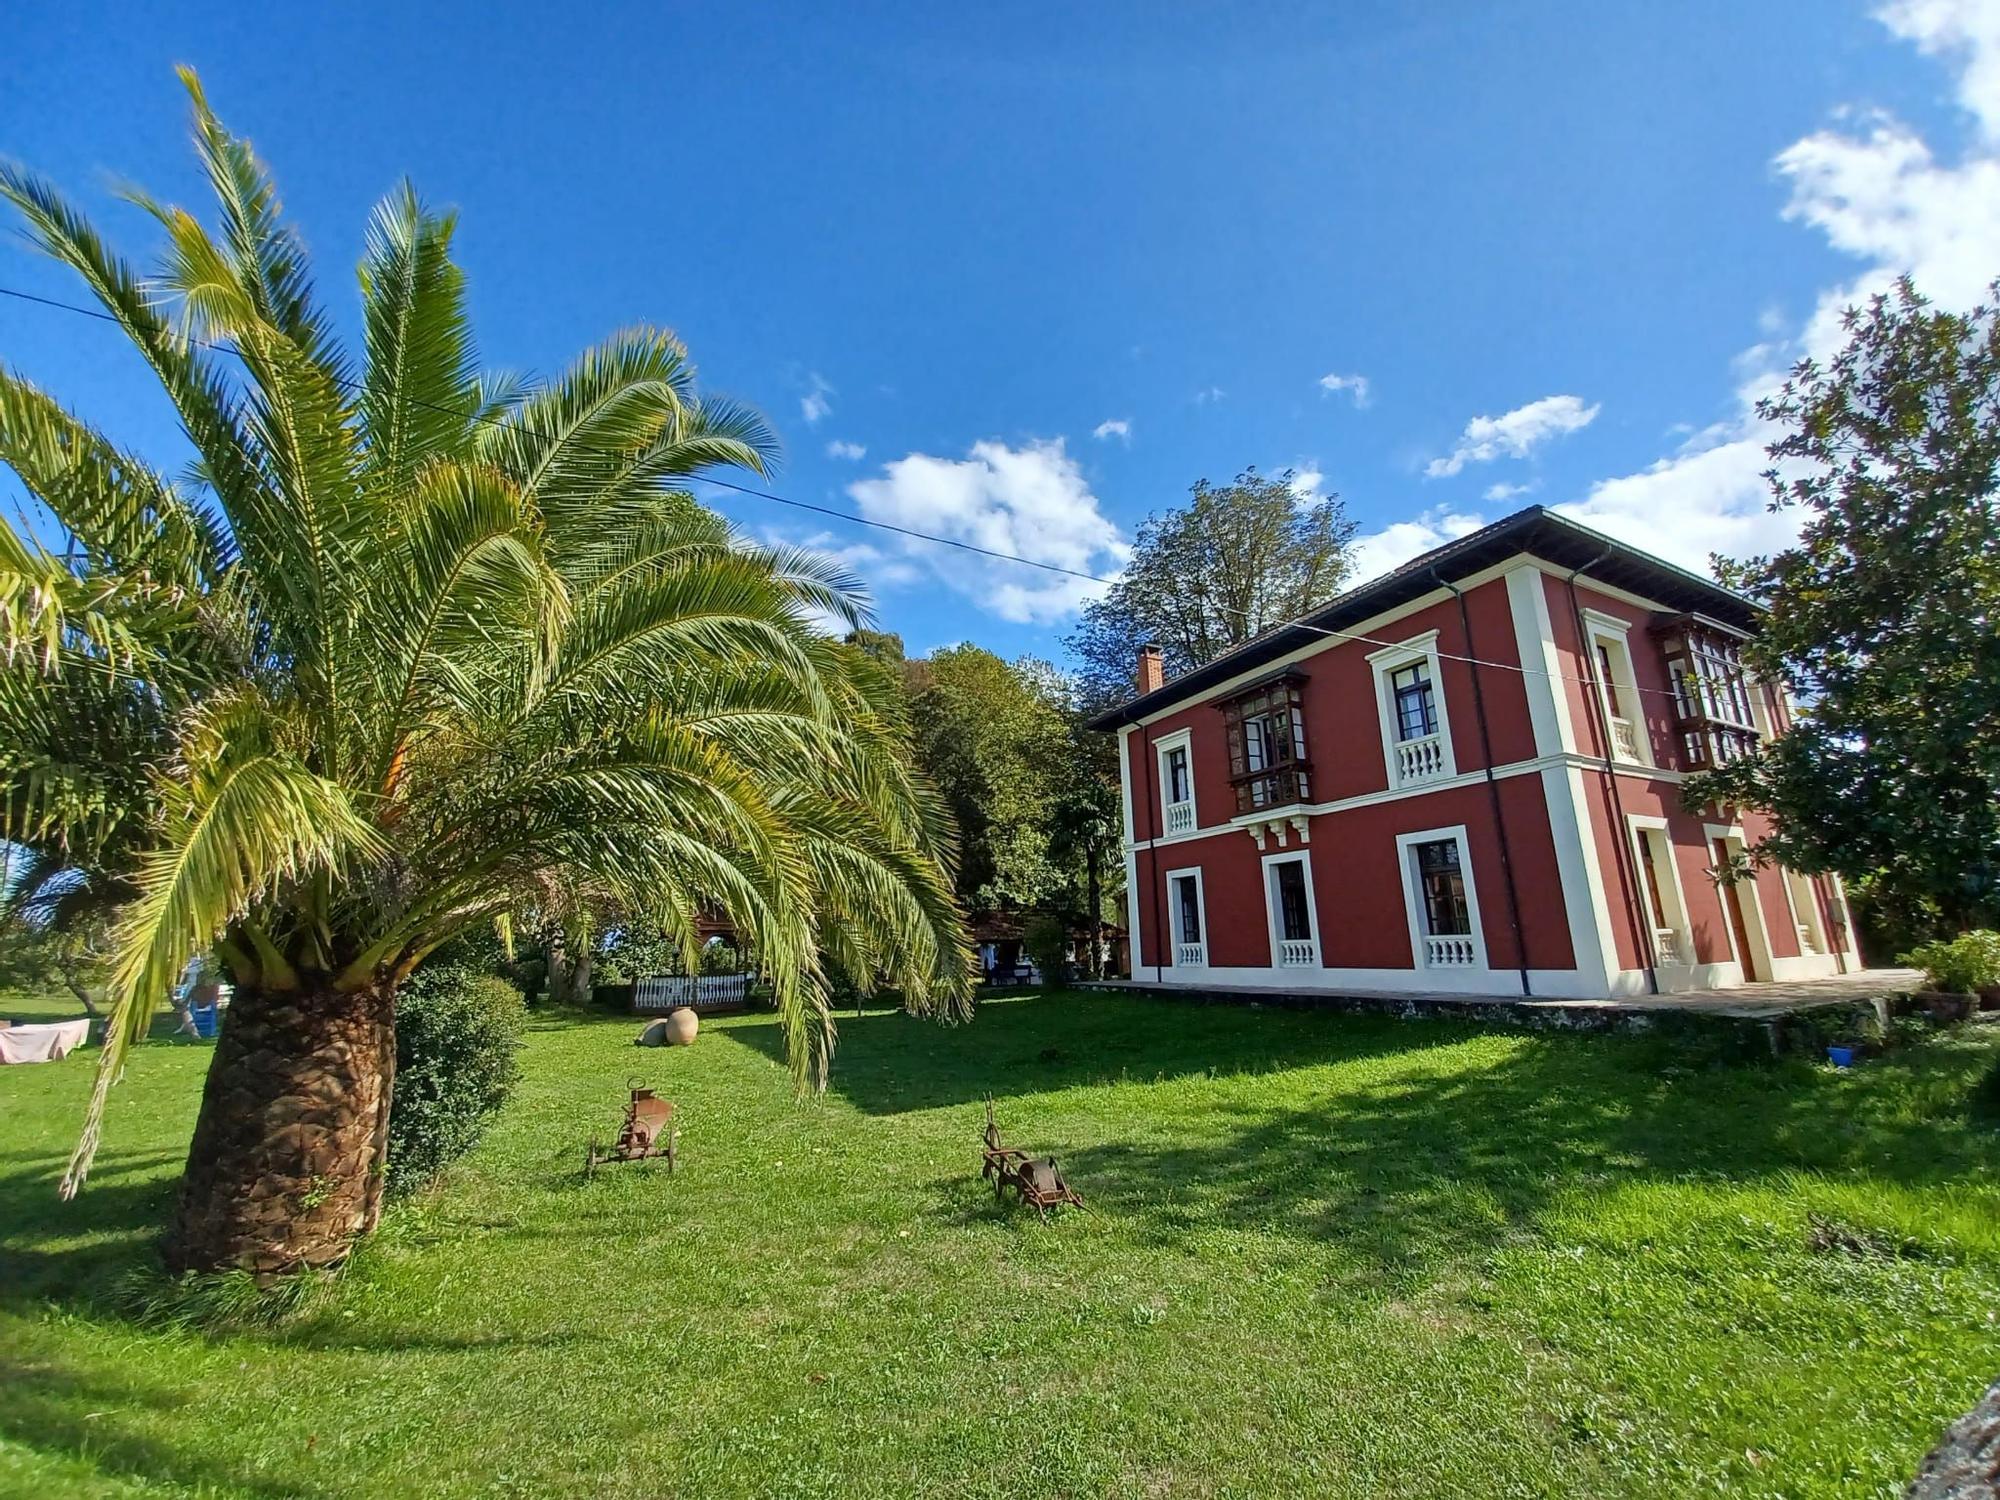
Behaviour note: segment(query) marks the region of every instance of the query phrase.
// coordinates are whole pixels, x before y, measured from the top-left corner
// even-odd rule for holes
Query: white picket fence
[[[634,987],[633,1007],[635,1011],[663,1011],[683,1007],[702,1008],[745,1004],[749,999],[752,976],[748,974],[729,975],[661,976],[638,980]]]

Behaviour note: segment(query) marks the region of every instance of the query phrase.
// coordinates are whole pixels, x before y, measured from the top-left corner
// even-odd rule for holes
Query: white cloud
[[[977,442],[963,460],[913,453],[884,465],[883,476],[850,483],[846,490],[866,518],[931,533],[985,549],[1088,574],[1111,574],[1130,557],[1130,549],[1118,527],[1103,515],[1078,466],[1060,439],[1015,447],[993,440]],[[903,551],[931,568],[940,579],[1001,618],[1015,623],[1050,623],[1072,613],[1102,589],[1090,579],[1059,575],[909,539]]]
[[[1636,472],[1602,481],[1564,512],[1686,566],[1705,571],[1712,552],[1741,557],[1781,548],[1797,537],[1798,515],[1767,510],[1767,446],[1778,434],[1755,414],[1757,400],[1775,390],[1790,362],[1806,354],[1823,361],[1846,342],[1840,315],[1909,273],[1921,291],[1947,307],[1963,309],[1977,302],[2000,265],[2000,9],[1986,0],[1894,0],[1876,13],[1891,32],[1955,66],[1957,97],[1973,119],[1974,135],[1957,163],[1942,163],[1929,143],[1907,125],[1881,112],[1846,113],[1839,127],[1804,137],[1777,155],[1773,166],[1791,190],[1783,215],[1822,232],[1831,246],[1863,263],[1854,278],[1824,290],[1803,326],[1787,339],[1777,319],[1759,316],[1760,340],[1736,357],[1733,411],[1723,420],[1691,433],[1677,451]]]
[[[809,389],[801,399],[801,413],[804,420],[809,426],[815,425],[829,415],[832,409],[830,399],[836,389],[816,371],[809,374]]]
[[[1212,385],[1196,392],[1193,398],[1196,404],[1201,405],[1209,404],[1220,401],[1226,397],[1227,392],[1218,386]]]
[[[1467,423],[1451,454],[1431,460],[1424,471],[1428,477],[1443,477],[1458,474],[1468,463],[1488,462],[1503,456],[1521,458],[1550,440],[1582,429],[1593,421],[1601,408],[1596,404],[1587,405],[1575,395],[1546,396],[1496,417],[1478,416]]]
[[[1325,480],[1325,473],[1315,462],[1304,462],[1292,472],[1290,488],[1297,504],[1303,508],[1316,503],[1324,497],[1323,487]]]
[[[866,448],[862,444],[836,439],[828,443],[825,451],[829,457],[857,462],[865,456]]]
[[[1129,419],[1107,419],[1096,426],[1092,431],[1093,438],[1102,441],[1115,437],[1129,446],[1132,425]]]
[[[1533,492],[1541,488],[1539,479],[1520,483],[1499,482],[1489,486],[1482,494],[1482,498],[1489,502],[1504,502]]]
[[[1411,521],[1393,523],[1376,532],[1356,536],[1350,550],[1355,566],[1349,580],[1350,588],[1387,573],[1436,546],[1479,529],[1486,522],[1482,516],[1436,508]]]
[[[1348,392],[1356,409],[1366,409],[1371,403],[1371,388],[1369,378],[1360,374],[1345,375],[1336,373],[1328,373],[1318,382],[1323,392],[1329,394]]]

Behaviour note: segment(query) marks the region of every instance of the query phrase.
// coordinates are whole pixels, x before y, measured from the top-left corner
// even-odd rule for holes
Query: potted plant
[[[1899,957],[1900,962],[1923,970],[1928,989],[1912,996],[1939,1023],[1965,1019],[1977,1008],[2000,1008],[2000,932],[1982,929],[1964,933],[1952,939],[1925,944]]]

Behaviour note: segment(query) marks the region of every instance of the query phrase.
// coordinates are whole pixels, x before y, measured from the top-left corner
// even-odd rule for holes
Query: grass
[[[40,1495],[1558,1495],[1894,1495],[1939,1430],[2000,1370],[2000,1133],[1967,1114],[1972,1086],[2000,1054],[2000,1028],[1962,1027],[1857,1070],[1711,1064],[1658,1039],[1485,1032],[1449,1025],[1059,995],[991,1002],[972,1025],[948,1030],[881,1010],[845,1022],[833,1089],[820,1101],[792,1101],[768,1017],[710,1021],[692,1049],[638,1053],[626,1018],[545,1019],[529,1033],[522,1090],[477,1152],[440,1191],[397,1208],[348,1271],[269,1326],[234,1318],[190,1327],[143,1292],[196,1106],[206,1047],[171,1041],[142,1048],[118,1094],[93,1183],[68,1206],[53,1191],[87,1089],[89,1057],[0,1076],[0,1491]],[[1056,1152],[1091,1206],[1047,1225],[997,1204],[977,1179],[976,1139],[990,1093],[1010,1141]],[[633,1073],[680,1100],[685,1124],[681,1173],[636,1164],[579,1180],[584,1143],[614,1130]]]

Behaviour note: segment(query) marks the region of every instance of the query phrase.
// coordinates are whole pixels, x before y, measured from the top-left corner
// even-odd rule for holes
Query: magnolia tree
[[[2000,926],[2000,473],[2000,317],[1992,301],[1963,315],[1938,310],[1906,282],[1846,316],[1849,342],[1827,365],[1805,361],[1761,412],[1788,430],[1771,448],[1773,507],[1799,513],[1799,542],[1772,556],[1718,567],[1724,579],[1768,605],[1765,629],[1745,653],[1764,674],[1791,684],[1804,703],[1795,727],[1747,757],[1689,783],[1688,803],[1737,802],[1773,811],[1778,826],[1760,851],[1806,871],[1836,871],[1863,887],[1904,928]]]

